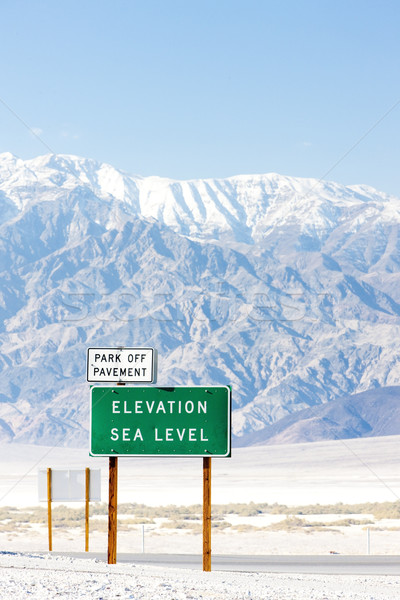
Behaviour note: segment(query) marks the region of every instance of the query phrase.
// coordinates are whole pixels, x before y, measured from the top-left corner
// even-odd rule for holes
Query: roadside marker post
[[[99,469],[56,469],[49,468],[38,470],[38,490],[39,502],[47,502],[48,520],[48,539],[49,551],[53,550],[52,537],[52,502],[85,502],[85,552],[89,552],[89,505],[90,501],[101,501],[101,473]]]
[[[211,457],[204,457],[203,460],[203,571],[211,571]]]
[[[47,472],[47,495],[48,517],[48,539],[49,551],[52,551],[52,504],[51,506],[52,500],[52,469],[48,467]]]
[[[85,472],[85,552],[89,552],[89,510],[90,488],[90,469],[86,467]]]

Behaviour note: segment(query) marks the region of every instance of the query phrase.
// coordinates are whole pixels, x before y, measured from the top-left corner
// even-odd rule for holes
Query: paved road
[[[352,556],[338,555],[316,556],[255,556],[213,555],[212,560],[212,570],[228,571],[287,573],[328,574],[379,575],[400,575],[400,556]],[[138,554],[118,553],[117,562],[122,563],[149,564],[147,565],[194,569],[202,569],[202,557],[198,555],[182,554]],[[104,560],[106,562],[107,558],[105,553],[53,553],[60,555]]]

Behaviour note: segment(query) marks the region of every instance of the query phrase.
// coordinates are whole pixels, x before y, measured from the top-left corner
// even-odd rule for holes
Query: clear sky
[[[24,159],[50,152],[69,153],[104,161],[133,174],[166,176],[178,179],[224,177],[237,174],[277,172],[288,175],[329,179],[346,184],[365,183],[400,196],[400,0],[8,0],[2,0],[0,7],[0,152],[9,151]],[[25,128],[24,121],[39,138]]]

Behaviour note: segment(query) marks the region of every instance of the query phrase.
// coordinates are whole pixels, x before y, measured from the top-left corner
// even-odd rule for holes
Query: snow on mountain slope
[[[235,434],[251,442],[251,433],[297,410],[370,389],[400,384],[399,354],[396,341],[400,332],[399,253],[400,200],[364,186],[348,186],[272,174],[180,182],[154,177],[135,177],[94,161],[70,156],[43,156],[25,162],[6,153],[0,156],[0,437],[21,442],[87,444],[88,386],[85,380],[85,359],[87,346],[151,345],[159,350],[159,384],[233,384]]]
[[[368,221],[374,220],[383,223],[400,221],[400,203],[398,199],[365,186],[343,186],[330,182],[288,177],[275,174],[237,176],[222,180],[213,179],[207,180],[178,181],[157,177],[133,177],[105,164],[100,164],[92,160],[62,155],[48,155],[25,161],[16,158],[7,153],[0,155],[0,188],[20,209],[35,198],[35,191],[40,192],[40,200],[44,201],[43,192],[47,192],[47,200],[57,198],[60,191],[85,189],[111,204],[116,201],[132,214],[139,214],[146,218],[154,218],[182,234],[208,239],[214,235],[219,240],[222,233],[230,233],[228,239],[247,242],[260,242],[271,232],[281,227],[298,226],[305,237],[323,238],[335,228],[343,224],[348,232],[355,232]]]

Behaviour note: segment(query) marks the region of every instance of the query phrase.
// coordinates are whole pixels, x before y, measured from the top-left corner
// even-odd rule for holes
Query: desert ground
[[[264,446],[233,449],[231,459],[212,459],[212,491],[213,513],[212,548],[214,553],[253,554],[395,554],[400,546],[400,461],[398,454],[400,435],[387,437],[277,446]],[[120,458],[118,484],[118,552],[160,552],[201,553],[202,460],[197,458]],[[86,450],[17,445],[10,444],[0,447],[0,502],[1,512],[0,543],[3,549],[15,551],[33,550],[45,552],[48,548],[47,521],[47,503],[38,500],[38,471],[43,468],[64,469],[92,468],[101,469],[101,502],[91,503],[90,530],[90,550],[103,551],[107,546],[108,458],[91,458]],[[83,503],[53,503],[53,550],[71,551],[84,549]]]
[[[399,583],[396,577],[210,572],[122,564],[108,565],[104,561],[57,556],[57,552],[84,551],[84,504],[52,502],[53,552],[48,552],[47,503],[38,501],[38,473],[40,469],[101,469],[101,499],[90,504],[90,551],[107,552],[108,459],[89,457],[88,450],[42,447],[11,444],[0,447],[0,599],[92,598],[98,600],[110,600],[118,597],[145,600],[311,600],[394,600],[400,597]],[[230,459],[212,459],[212,550],[214,554],[397,554],[400,547],[400,460],[398,451],[400,436],[234,449]],[[173,553],[201,553],[202,459],[120,458],[119,463],[118,492],[118,552]]]

